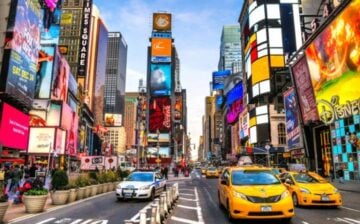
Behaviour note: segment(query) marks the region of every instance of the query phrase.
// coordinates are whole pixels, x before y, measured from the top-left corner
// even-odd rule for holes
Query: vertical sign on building
[[[83,14],[81,30],[80,45],[80,50],[78,68],[78,72],[77,77],[86,77],[86,69],[88,57],[89,45],[89,37],[91,20],[91,16],[92,0],[84,0],[83,10]]]

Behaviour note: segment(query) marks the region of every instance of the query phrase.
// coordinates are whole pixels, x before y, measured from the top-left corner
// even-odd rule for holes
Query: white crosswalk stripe
[[[51,218],[44,220],[37,223],[35,224],[108,224],[109,221],[107,220],[102,220],[86,219],[88,220],[82,219],[81,219],[63,218]]]

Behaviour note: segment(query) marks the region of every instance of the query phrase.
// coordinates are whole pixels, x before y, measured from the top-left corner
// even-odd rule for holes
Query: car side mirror
[[[288,179],[285,179],[285,184],[292,185],[293,183],[290,179],[286,178]]]
[[[221,182],[222,185],[228,185],[228,180],[226,179],[222,179]]]

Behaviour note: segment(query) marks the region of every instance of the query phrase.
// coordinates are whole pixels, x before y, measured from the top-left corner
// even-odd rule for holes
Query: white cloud
[[[144,80],[144,85],[146,85],[146,75],[144,71],[140,71],[130,68],[127,69],[126,80],[126,92],[131,92],[138,91],[139,80],[142,79]]]

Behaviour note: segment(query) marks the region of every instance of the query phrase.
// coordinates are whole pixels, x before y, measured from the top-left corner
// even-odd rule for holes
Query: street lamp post
[[[157,135],[157,147],[156,145],[157,149],[157,157],[156,162],[159,167],[160,163],[161,162],[159,153],[160,149],[159,140],[160,136],[160,132],[157,128],[157,133],[156,131]]]
[[[270,153],[271,145],[268,143],[266,143],[264,147],[266,150],[267,164],[269,168],[270,166]]]

